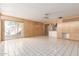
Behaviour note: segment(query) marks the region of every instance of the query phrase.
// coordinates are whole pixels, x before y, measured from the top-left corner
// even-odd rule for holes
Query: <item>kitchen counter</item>
[[[57,31],[49,31],[48,36],[53,37],[57,37]]]

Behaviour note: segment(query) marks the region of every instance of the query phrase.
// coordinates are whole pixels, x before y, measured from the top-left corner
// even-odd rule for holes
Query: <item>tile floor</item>
[[[79,41],[75,41],[63,39],[64,40],[60,39],[56,39],[55,37],[51,37],[41,36],[39,37],[35,37],[25,38],[15,39],[3,41],[4,42],[0,43],[0,55],[3,56],[78,56],[79,54]]]

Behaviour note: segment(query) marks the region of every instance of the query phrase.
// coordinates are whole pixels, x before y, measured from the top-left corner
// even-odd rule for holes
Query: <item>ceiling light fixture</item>
[[[62,19],[64,17],[59,17],[57,18]]]
[[[49,19],[49,14],[47,13],[45,14],[44,15],[44,19]]]

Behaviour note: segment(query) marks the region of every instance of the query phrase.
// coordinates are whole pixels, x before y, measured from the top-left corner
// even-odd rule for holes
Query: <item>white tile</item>
[[[40,37],[36,37],[24,38],[16,39],[4,41],[0,44],[0,52],[5,53],[7,54],[0,54],[1,55],[8,56],[6,55],[13,56],[68,56],[72,55],[76,56],[79,55],[79,42],[68,40],[61,39],[57,39],[54,37],[38,36]]]

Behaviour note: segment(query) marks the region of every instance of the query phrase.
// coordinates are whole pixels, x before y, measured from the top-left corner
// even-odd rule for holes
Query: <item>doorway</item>
[[[48,28],[49,24],[45,24],[45,35],[48,36]]]

